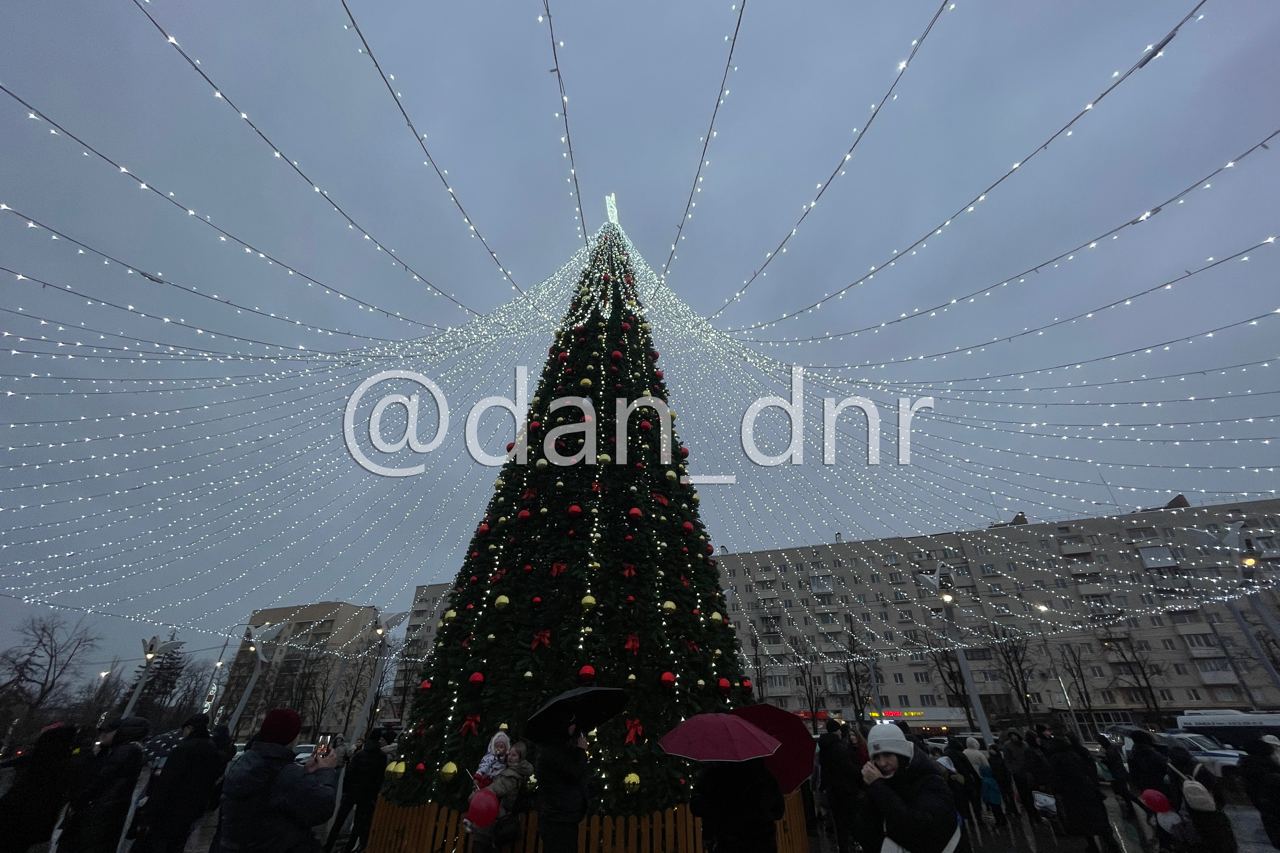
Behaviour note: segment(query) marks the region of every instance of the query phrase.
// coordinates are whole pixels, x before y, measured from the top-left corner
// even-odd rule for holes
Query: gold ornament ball
[[[583,377],[579,382],[579,386],[585,388],[590,388],[593,384],[591,379],[587,377]]]
[[[666,470],[665,476],[666,480],[674,482],[678,479],[678,474],[673,470]]]
[[[454,762],[450,761],[443,765],[439,771],[439,775],[442,781],[449,782],[453,780],[457,776],[458,768]]]
[[[495,598],[494,603],[495,607],[500,610],[503,609],[509,605],[510,601],[509,597],[505,595],[500,595]]]
[[[705,687],[706,683],[704,679],[698,679],[696,683],[697,687]]]
[[[597,455],[597,463],[605,465],[612,463],[612,457],[606,453],[602,453]]]
[[[535,463],[535,467],[540,470],[547,468],[549,462],[544,458],[538,458]]]
[[[508,724],[504,722],[501,722],[498,727],[499,731],[503,731],[504,732],[509,730]]]
[[[601,564],[597,561],[592,561],[588,563],[588,568],[593,570],[597,570],[601,568]]]
[[[449,623],[455,620],[457,616],[457,612],[452,609],[445,611],[443,619],[444,623]]]
[[[717,648],[713,650],[713,656],[716,657],[720,657],[722,653],[721,649]]]
[[[720,624],[723,620],[722,614],[717,611],[715,611],[711,614],[710,618],[713,623]]]
[[[637,773],[631,772],[624,777],[623,784],[624,788],[627,793],[634,793],[639,790],[641,783],[641,778]]]
[[[696,492],[692,497],[692,499],[695,503],[700,502],[700,497]]]
[[[405,762],[401,760],[397,760],[387,764],[386,773],[390,775],[402,776],[406,771],[406,766]]]
[[[593,633],[593,628],[590,626],[584,626],[582,630],[584,634],[589,634]]]
[[[663,602],[662,606],[662,610],[667,613],[673,613],[676,611],[677,607],[673,601],[668,600]]]
[[[633,673],[629,673],[626,680],[630,683],[634,683],[637,679],[637,676]]]
[[[541,507],[539,511],[540,515],[545,515],[548,513],[548,509],[545,507]]]
[[[486,639],[489,641],[494,641],[497,637],[493,634],[488,634]]]
[[[597,602],[594,596],[589,594],[582,597],[580,604],[584,610],[590,610],[596,606]]]
[[[523,675],[524,679],[528,680],[532,680],[534,678],[534,674],[530,671],[525,671]]]

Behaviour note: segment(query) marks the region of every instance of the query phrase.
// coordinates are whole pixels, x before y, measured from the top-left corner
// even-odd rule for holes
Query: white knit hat
[[[913,755],[914,747],[897,725],[889,724],[878,724],[872,727],[867,739],[869,753],[872,758],[881,753],[893,753],[909,760]]]

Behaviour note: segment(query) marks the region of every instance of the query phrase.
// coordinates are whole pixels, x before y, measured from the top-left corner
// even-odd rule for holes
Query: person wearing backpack
[[[1200,849],[1207,853],[1236,853],[1237,844],[1230,822],[1224,811],[1225,799],[1221,784],[1207,768],[1197,763],[1186,748],[1174,745],[1169,751],[1170,780],[1175,790],[1174,805],[1191,823],[1200,839]]]
[[[295,763],[293,746],[301,730],[301,718],[295,710],[277,707],[267,713],[257,736],[243,755],[229,765],[225,771],[217,842],[220,853],[318,853],[323,849],[312,833],[312,827],[322,824],[333,814],[336,796],[338,754],[331,752],[322,756],[314,755],[304,766]]]

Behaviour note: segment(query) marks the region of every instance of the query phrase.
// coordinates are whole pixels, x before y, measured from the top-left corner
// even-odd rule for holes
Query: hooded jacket
[[[868,853],[877,853],[886,836],[913,853],[937,853],[944,849],[959,826],[957,807],[942,769],[923,752],[916,750],[911,759],[890,778],[873,781],[867,788],[867,795],[858,823],[861,829],[859,841]]]
[[[206,729],[200,728],[195,730],[171,750],[152,784],[144,811],[145,820],[152,829],[171,834],[187,830],[207,809],[215,784],[222,774],[226,762],[211,739]]]
[[[344,798],[348,796],[356,803],[373,804],[377,799],[382,787],[388,760],[377,739],[370,737],[351,759],[347,767],[344,782]]]
[[[150,725],[144,718],[126,717],[109,724],[108,731],[114,731],[112,742],[95,755],[89,758],[79,772],[79,784],[73,787],[68,812],[63,824],[63,834],[59,843],[60,849],[75,850],[79,853],[112,853],[116,848],[145,757],[142,748],[136,743],[147,735]]]
[[[258,741],[227,767],[224,777],[220,823],[220,843],[223,853],[288,853],[295,850],[306,850],[315,844],[310,828],[326,821],[333,812],[336,798],[336,771],[330,768],[310,772],[294,762],[294,752],[289,746]]]

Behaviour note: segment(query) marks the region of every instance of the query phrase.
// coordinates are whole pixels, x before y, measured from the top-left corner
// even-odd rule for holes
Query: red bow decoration
[[[593,481],[592,486],[592,493],[601,493],[601,484],[597,481]]]
[[[551,565],[550,576],[554,578],[565,573],[568,567],[566,563],[560,562],[556,562]]]
[[[625,739],[625,744],[633,744],[639,742],[643,739],[644,731],[643,726],[638,718],[627,718],[626,723],[627,733]]]
[[[696,654],[700,651],[700,647],[695,641],[691,640],[686,640],[686,644],[689,651]]]
[[[630,652],[634,655],[638,655],[640,647],[640,642],[637,634],[633,633],[628,635],[624,644],[624,650]]]
[[[550,644],[551,633],[549,629],[542,629],[533,634],[531,646],[531,651],[536,650],[540,645],[549,648]]]
[[[525,489],[521,496],[521,500],[530,500],[536,496],[537,492],[536,488],[530,487]]]
[[[652,491],[651,496],[653,499],[664,507],[669,505],[669,499],[660,493]]]
[[[632,564],[623,563],[622,570],[623,576],[629,578],[636,576],[636,567]]]
[[[505,576],[507,570],[504,568],[496,570],[490,577],[490,583],[496,583],[501,581]]]
[[[690,585],[690,582],[686,576],[680,575],[680,580],[683,586],[687,589]]]
[[[475,713],[466,715],[462,725],[460,728],[459,733],[463,735],[477,735],[480,719],[480,715]]]

